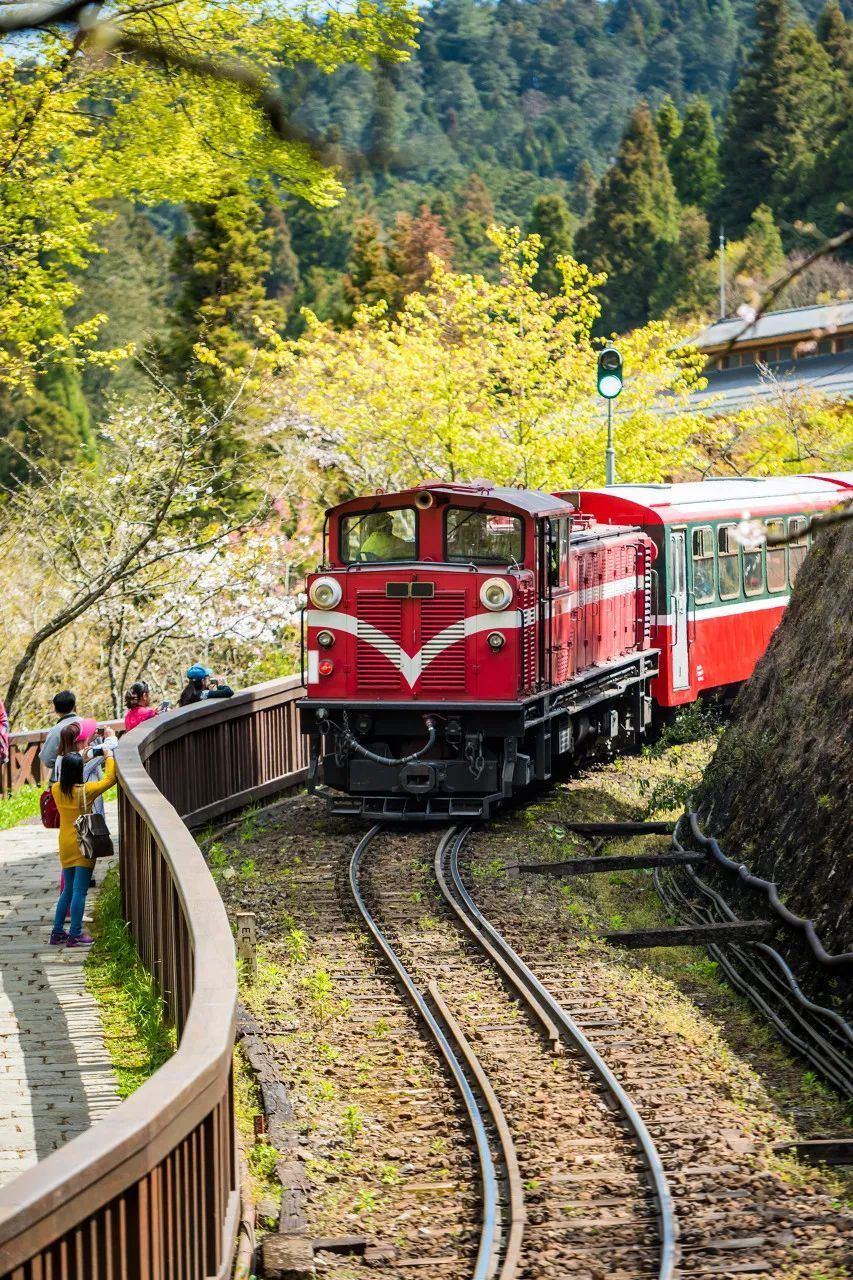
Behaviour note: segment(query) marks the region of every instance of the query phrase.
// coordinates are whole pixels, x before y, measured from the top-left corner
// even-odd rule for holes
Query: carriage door
[[[687,584],[686,573],[686,530],[671,530],[670,537],[671,582],[672,586],[670,600],[672,607],[672,633],[671,642],[672,664],[672,685],[675,690],[689,687],[688,634]]]

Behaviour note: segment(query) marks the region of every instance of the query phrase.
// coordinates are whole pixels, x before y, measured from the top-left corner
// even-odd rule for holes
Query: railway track
[[[482,1182],[480,1240],[473,1274],[474,1278],[575,1274],[631,1280],[671,1280],[676,1262],[676,1232],[672,1201],[659,1154],[634,1105],[589,1039],[476,906],[462,879],[458,859],[468,831],[450,829],[434,842],[433,871],[448,914],[425,944],[411,927],[417,915],[400,885],[424,874],[430,837],[406,835],[377,826],[360,841],[350,863],[349,880],[355,903],[373,938],[439,1048],[468,1115],[477,1148]]]

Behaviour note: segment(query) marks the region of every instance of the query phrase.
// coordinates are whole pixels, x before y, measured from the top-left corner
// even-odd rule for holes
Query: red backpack
[[[40,809],[42,825],[46,828],[51,829],[58,829],[60,826],[60,815],[49,785],[42,793],[40,799]]]

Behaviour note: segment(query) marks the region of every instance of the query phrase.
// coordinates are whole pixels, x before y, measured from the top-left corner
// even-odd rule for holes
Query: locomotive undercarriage
[[[594,753],[604,745],[626,747],[640,743],[651,722],[652,704],[648,688],[658,669],[658,651],[646,651],[595,669],[590,675],[512,703],[452,703],[351,701],[322,704],[315,699],[300,702],[303,733],[310,735],[311,749],[308,788],[324,796],[331,814],[412,820],[488,818],[500,803],[519,794],[532,784],[549,780],[558,766]]]

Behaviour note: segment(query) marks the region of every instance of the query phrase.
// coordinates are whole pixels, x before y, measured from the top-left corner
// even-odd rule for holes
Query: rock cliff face
[[[733,715],[701,784],[697,806],[706,831],[715,836],[729,857],[744,862],[755,875],[775,881],[786,904],[795,913],[813,919],[827,951],[853,950],[853,522],[819,534],[797,580],[791,603],[766,653],[736,701]]]

